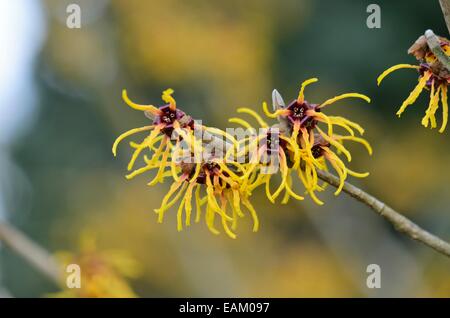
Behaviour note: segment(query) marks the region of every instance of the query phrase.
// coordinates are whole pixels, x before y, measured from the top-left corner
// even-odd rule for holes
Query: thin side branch
[[[15,253],[20,256],[42,274],[59,286],[61,279],[60,268],[53,256],[22,233],[9,224],[0,222],[0,241],[7,247]]]
[[[450,258],[450,244],[425,230],[404,216],[373,196],[365,192],[352,184],[346,182],[342,190],[352,197],[368,206],[378,214],[390,222],[395,228],[397,230],[413,239],[422,243],[444,255]],[[328,172],[319,170],[317,172],[320,179],[335,187],[339,187],[339,178]]]
[[[450,34],[450,0],[439,0],[440,4],[442,10],[449,34]]]

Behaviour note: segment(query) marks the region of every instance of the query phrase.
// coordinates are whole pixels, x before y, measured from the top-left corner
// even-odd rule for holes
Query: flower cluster
[[[185,226],[190,226],[193,209],[193,202],[195,202],[195,223],[204,219],[207,226],[215,235],[219,233],[216,224],[218,218],[224,232],[231,238],[235,238],[238,219],[249,214],[253,221],[253,231],[257,231],[259,227],[258,217],[250,199],[254,189],[264,185],[268,199],[273,203],[283,194],[282,203],[287,203],[291,197],[298,200],[303,200],[305,195],[309,195],[317,204],[324,204],[315,193],[324,190],[324,185],[319,184],[317,169],[328,170],[331,166],[340,177],[340,185],[335,194],[339,194],[348,175],[364,178],[369,173],[357,173],[347,167],[344,160],[351,161],[351,155],[344,144],[349,141],[360,143],[371,153],[372,149],[367,141],[360,137],[364,132],[361,126],[343,117],[325,115],[322,110],[327,106],[346,98],[360,98],[370,103],[368,96],[356,93],[343,94],[327,100],[320,104],[309,103],[304,97],[305,87],[318,79],[312,78],[302,83],[298,97],[286,106],[278,92],[274,91],[274,113],[269,111],[267,103],[263,103],[264,114],[270,119],[277,119],[278,123],[270,125],[254,111],[248,108],[239,108],[238,112],[252,116],[257,123],[258,129],[242,118],[231,118],[230,122],[240,124],[243,128],[224,131],[217,128],[204,126],[179,109],[172,95],[173,90],[169,89],[163,92],[162,99],[168,104],[158,107],[151,105],[140,105],[132,102],[124,90],[123,98],[130,107],[144,112],[152,121],[152,125],[130,130],[119,136],[112,147],[115,156],[118,144],[125,138],[136,133],[148,131],[148,136],[140,143],[131,142],[130,146],[135,149],[127,168],[131,171],[127,176],[128,180],[147,171],[155,170],[155,175],[148,185],[154,185],[169,177],[173,182],[160,207],[154,211],[158,214],[158,221],[162,223],[165,213],[172,207],[178,203],[177,220],[177,227],[179,231]],[[143,166],[133,171],[136,161],[144,149]],[[304,186],[303,193],[299,194],[294,189],[295,178]],[[279,176],[280,183],[273,192],[272,184]],[[337,134],[336,130],[342,130],[346,134]]]
[[[448,120],[448,106],[447,97],[448,85],[450,82],[450,73],[440,62],[427,45],[423,35],[407,52],[413,54],[419,61],[421,65],[402,64],[398,64],[391,67],[384,71],[377,79],[378,86],[385,77],[396,70],[405,68],[416,69],[418,73],[418,83],[407,98],[404,101],[397,112],[397,115],[400,117],[407,107],[415,102],[424,89],[430,91],[430,98],[429,103],[421,122],[424,127],[437,128],[436,113],[439,107],[439,101],[442,105],[442,123],[439,132],[444,133]],[[439,37],[439,44],[446,56],[450,56],[450,43],[446,38]]]
[[[371,102],[367,96],[356,93],[346,93],[327,100],[320,104],[314,104],[307,101],[304,96],[304,92],[307,85],[318,81],[317,77],[303,81],[297,98],[286,105],[278,92],[274,89],[273,96],[273,104],[276,112],[271,113],[268,108],[267,103],[263,102],[263,110],[267,118],[277,119],[280,124],[269,126],[257,113],[247,108],[240,108],[237,112],[251,115],[265,131],[252,141],[255,143],[261,140],[270,142],[264,147],[260,147],[256,161],[247,171],[247,175],[255,174],[259,176],[253,187],[264,184],[267,196],[272,203],[284,192],[282,203],[286,204],[291,196],[299,201],[305,198],[301,195],[295,193],[292,188],[294,178],[297,177],[303,185],[306,191],[317,204],[322,205],[322,201],[316,196],[316,192],[324,190],[324,185],[319,184],[317,169],[328,171],[330,166],[336,171],[340,178],[340,185],[336,191],[336,196],[340,193],[348,175],[359,177],[366,177],[369,173],[358,173],[349,169],[340,157],[341,153],[350,162],[352,158],[350,153],[344,145],[345,142],[352,141],[359,143],[366,147],[370,155],[372,151],[370,144],[364,139],[356,135],[364,134],[364,129],[358,124],[340,116],[330,116],[323,113],[325,107],[340,100],[348,98],[359,98]],[[277,146],[275,162],[279,162],[281,177],[281,182],[274,192],[271,191],[270,181],[276,174],[268,173],[262,163],[267,162],[266,157],[273,156],[273,135],[276,135],[275,141]],[[252,127],[248,122],[240,118],[233,118],[229,121],[240,124],[247,128]],[[346,135],[336,134],[336,126],[345,131]],[[321,128],[322,123],[325,127]]]
[[[177,227],[179,231],[183,229],[183,224],[190,227],[193,209],[193,201],[195,201],[195,221],[200,222],[204,212],[204,219],[209,229],[215,234],[220,233],[216,226],[216,216],[220,219],[223,229],[230,237],[235,238],[238,217],[244,217],[244,208],[251,216],[253,220],[253,230],[258,231],[259,223],[256,212],[249,199],[251,193],[248,187],[243,186],[242,179],[245,169],[243,165],[236,161],[225,161],[219,152],[223,143],[231,144],[233,149],[238,144],[234,137],[219,129],[201,125],[176,107],[176,102],[172,96],[173,90],[169,89],[163,92],[162,98],[167,104],[158,108],[152,105],[140,105],[133,102],[129,99],[125,91],[123,91],[123,99],[132,108],[143,111],[153,121],[152,125],[130,130],[119,136],[114,143],[112,151],[116,156],[117,147],[124,138],[139,132],[149,131],[149,135],[139,144],[133,142],[129,145],[135,149],[128,165],[128,170],[132,170],[137,159],[145,148],[152,156],[144,155],[144,166],[130,172],[126,177],[130,179],[147,171],[156,170],[155,177],[147,184],[151,186],[163,182],[166,177],[170,177],[173,182],[168,192],[163,199],[160,207],[154,211],[158,214],[158,222],[162,222],[165,214],[174,205],[179,204],[177,215]]]

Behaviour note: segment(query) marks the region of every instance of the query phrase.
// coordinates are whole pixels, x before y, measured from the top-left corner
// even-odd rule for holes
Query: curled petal
[[[379,86],[384,78],[391,73],[399,69],[409,68],[410,69],[419,69],[419,66],[415,65],[407,64],[398,64],[389,68],[379,75],[377,79],[377,85]]]
[[[117,148],[120,142],[127,137],[136,133],[145,131],[153,129],[156,126],[152,125],[150,126],[146,126],[129,130],[121,134],[115,141],[112,147],[112,151],[114,156],[118,155],[117,154]]]
[[[301,85],[301,87],[298,95],[297,102],[299,103],[303,103],[304,99],[304,91],[306,86],[313,83],[318,81],[318,79],[316,78],[311,78],[309,79],[304,81]]]
[[[122,93],[122,97],[126,104],[132,108],[138,110],[143,111],[147,111],[153,114],[160,114],[161,111],[156,107],[152,105],[145,105],[137,104],[131,101],[128,97],[126,89],[123,89]]]
[[[270,118],[276,118],[281,115],[286,115],[290,113],[290,110],[284,109],[279,109],[272,113],[269,111],[268,106],[266,102],[263,102],[263,110],[266,116]]]
[[[169,103],[171,111],[176,109],[176,102],[172,95],[174,92],[174,90],[170,88],[163,91],[162,96],[162,100],[168,103]]]
[[[371,102],[370,98],[367,96],[362,94],[356,93],[346,93],[334,97],[325,101],[319,106],[317,107],[321,108],[328,105],[332,104],[342,99],[349,98],[359,98],[364,100],[369,103]]]
[[[268,125],[263,119],[260,115],[253,110],[245,107],[241,108],[238,108],[237,111],[239,113],[245,113],[250,115],[257,121],[260,126],[264,128],[268,128]]]

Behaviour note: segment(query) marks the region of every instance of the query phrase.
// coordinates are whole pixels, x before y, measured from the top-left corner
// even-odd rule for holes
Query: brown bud
[[[429,50],[427,43],[427,41],[424,35],[421,35],[415,42],[408,50],[408,54],[413,54],[416,58],[416,59],[420,60],[424,59],[424,58],[426,54]]]

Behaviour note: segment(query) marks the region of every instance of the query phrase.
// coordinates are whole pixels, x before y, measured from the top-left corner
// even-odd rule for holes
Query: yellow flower
[[[171,164],[169,163],[170,152],[173,147],[172,135],[174,130],[181,127],[189,131],[193,129],[194,122],[190,116],[188,116],[182,111],[176,108],[176,100],[172,97],[173,89],[167,89],[162,93],[162,98],[167,104],[158,108],[152,105],[140,105],[133,102],[129,99],[125,90],[123,90],[122,96],[124,100],[131,108],[142,111],[153,120],[152,125],[132,129],[120,135],[115,141],[112,148],[112,152],[116,157],[118,144],[127,137],[140,132],[149,131],[149,135],[140,143],[131,142],[130,146],[134,148],[134,151],[127,168],[130,172],[132,170],[136,161],[139,156],[145,149],[149,149],[153,154],[151,158],[144,156],[146,166],[135,170],[129,173],[126,177],[130,179],[147,171],[158,169],[155,178],[148,185],[154,185],[159,182],[163,182],[165,176],[164,169]]]
[[[344,141],[351,140],[363,144],[371,154],[371,148],[368,142],[362,138],[355,136],[355,131],[362,135],[364,131],[361,126],[341,116],[328,116],[322,112],[323,107],[345,98],[361,98],[370,103],[368,96],[357,93],[350,93],[339,95],[320,104],[312,104],[305,100],[304,96],[305,86],[318,81],[314,77],[303,82],[297,98],[286,106],[281,96],[275,89],[272,103],[278,108],[272,114],[268,109],[267,103],[263,102],[263,110],[268,118],[277,118],[280,124],[276,126],[279,131],[278,152],[279,165],[282,178],[282,182],[273,194],[270,190],[270,180],[272,175],[263,175],[257,178],[254,186],[265,184],[267,196],[272,203],[285,189],[285,193],[282,203],[287,203],[291,196],[300,201],[304,198],[292,191],[292,174],[296,175],[302,182],[306,191],[317,204],[324,204],[315,196],[315,191],[322,191],[324,187],[318,184],[317,169],[328,170],[327,161],[340,176],[340,185],[336,191],[336,195],[340,193],[348,174],[358,177],[366,177],[368,173],[356,173],[346,167],[343,161],[339,158],[338,154],[344,154],[348,161],[351,161],[351,154],[343,145]],[[260,116],[250,109],[241,107],[237,112],[252,115],[261,127],[268,128],[269,126]],[[241,118],[231,118],[230,122],[236,123],[248,128],[251,124]],[[252,142],[270,139],[269,135],[273,134],[271,128],[267,134],[262,134]],[[349,133],[348,137],[333,133],[337,126]],[[264,147],[259,152],[258,160],[270,154]],[[326,132],[319,127],[319,123],[326,124]],[[260,166],[254,164],[253,168],[255,172]],[[337,152],[332,151],[331,147],[336,148]]]
[[[409,52],[413,54],[422,62],[420,65],[402,64],[398,64],[391,67],[384,71],[377,79],[378,86],[385,77],[396,70],[406,68],[415,69],[419,72],[418,83],[402,104],[396,114],[400,117],[407,107],[415,102],[424,89],[430,90],[430,101],[421,122],[424,127],[437,128],[436,113],[439,107],[439,102],[441,102],[442,108],[442,123],[439,132],[444,133],[448,120],[448,107],[447,94],[450,77],[448,71],[443,70],[433,53],[426,46],[425,52],[421,54],[417,54],[413,51]],[[440,38],[441,47],[447,56],[450,56],[450,46],[446,39]]]
[[[290,170],[297,169],[300,163],[300,151],[296,145],[277,128],[271,127],[253,110],[246,108],[239,108],[237,112],[251,115],[263,129],[255,138],[248,138],[240,141],[248,143],[247,147],[239,147],[248,152],[249,164],[246,165],[245,173],[243,177],[244,186],[251,190],[250,191],[263,184],[265,185],[266,194],[269,200],[274,203],[284,189],[286,195],[282,202],[286,204],[291,196],[300,201],[304,199],[301,195],[296,194],[291,188],[292,184],[292,179],[290,174]],[[272,178],[279,169],[282,177],[281,182],[277,189],[272,193],[270,189],[270,182]],[[239,124],[248,129],[254,128],[248,122],[240,118],[229,118],[229,122]],[[294,167],[289,167],[288,162],[292,162],[289,157],[292,153]],[[239,153],[238,156],[243,156]]]
[[[167,176],[175,180],[163,200],[160,208],[155,210],[158,215],[158,221],[162,222],[166,211],[179,202],[177,217],[177,227],[180,232],[183,228],[183,224],[191,226],[192,202],[194,196],[197,207],[195,221],[200,223],[203,206],[207,227],[215,234],[219,234],[215,224],[217,214],[224,230],[230,238],[235,238],[238,217],[243,217],[242,205],[248,210],[253,220],[253,231],[257,231],[259,226],[258,216],[249,200],[250,188],[243,186],[244,166],[232,160],[226,162],[221,158],[215,158],[208,153],[209,157],[203,158],[206,147],[212,143],[223,142],[229,142],[232,151],[238,144],[234,137],[219,129],[205,126],[193,121],[192,118],[177,108],[175,100],[172,96],[173,90],[169,89],[163,92],[162,99],[169,104],[157,108],[152,105],[138,105],[129,100],[124,90],[123,98],[130,107],[143,111],[153,120],[153,125],[130,130],[119,136],[114,143],[112,152],[115,156],[118,144],[125,138],[135,133],[146,131],[150,131],[149,135],[140,143],[129,143],[135,150],[128,165],[128,170],[132,169],[136,160],[143,150],[149,149],[152,154],[151,158],[144,154],[145,165],[133,171],[127,175],[127,179],[131,179],[148,171],[157,169],[156,176],[147,184],[151,186],[163,181]],[[200,130],[200,136],[196,135],[194,128]],[[183,212],[186,216],[183,223]],[[204,139],[211,139],[207,143]]]
[[[191,225],[192,203],[194,196],[196,208],[195,222],[200,223],[202,216],[203,211],[207,227],[213,234],[220,234],[215,225],[216,216],[218,216],[225,232],[230,238],[236,238],[235,232],[238,218],[245,216],[240,206],[242,205],[248,210],[253,220],[253,232],[258,231],[259,223],[256,212],[249,200],[249,196],[251,193],[242,186],[242,179],[237,171],[233,171],[224,162],[211,160],[210,162],[191,164],[181,164],[182,168],[182,173],[172,185],[163,200],[160,208],[155,210],[158,215],[158,222],[162,222],[166,211],[179,202],[177,214],[177,228],[180,232],[183,228],[183,223],[188,227]],[[183,212],[185,217],[183,222]]]

